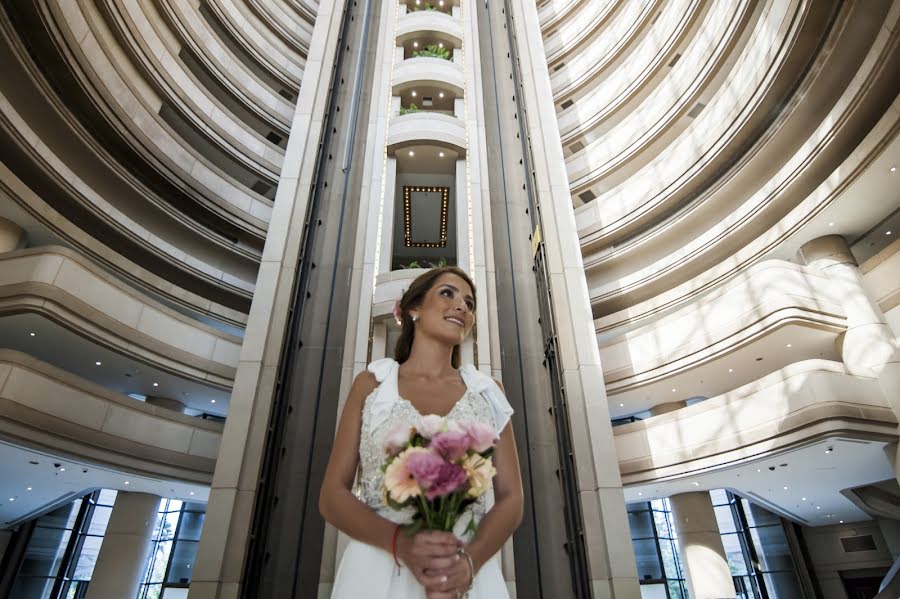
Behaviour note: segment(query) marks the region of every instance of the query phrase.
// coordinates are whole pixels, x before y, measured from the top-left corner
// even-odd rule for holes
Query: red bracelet
[[[398,534],[400,530],[400,526],[398,523],[395,527],[392,537],[392,554],[397,568],[400,568],[401,565],[398,559],[397,554],[397,542]]]

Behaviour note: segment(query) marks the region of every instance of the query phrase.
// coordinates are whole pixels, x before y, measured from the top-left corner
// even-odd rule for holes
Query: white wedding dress
[[[384,459],[383,438],[398,423],[414,424],[422,417],[410,402],[399,396],[397,380],[398,363],[390,357],[372,362],[368,367],[380,384],[366,399],[363,408],[360,445],[361,475],[359,489],[360,499],[384,518],[399,523],[410,522],[411,511],[398,511],[385,506],[383,501],[381,465]],[[425,599],[425,590],[406,567],[396,568],[392,555],[382,549],[351,539],[343,555],[336,575],[331,597],[335,599]],[[464,365],[459,370],[468,390],[453,407],[447,417],[460,422],[480,421],[490,423],[499,434],[508,422],[513,411],[503,393],[492,378],[476,370],[473,365]],[[480,568],[468,595],[469,599],[508,599],[507,587],[502,575],[498,553]],[[466,542],[472,536],[464,531],[473,518],[477,524],[493,502],[489,492],[472,504],[457,522],[454,533]]]

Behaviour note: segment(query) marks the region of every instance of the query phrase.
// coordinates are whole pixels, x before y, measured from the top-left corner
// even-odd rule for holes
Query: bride
[[[499,561],[499,549],[517,528],[522,516],[523,495],[515,442],[509,421],[512,411],[499,383],[468,365],[460,366],[460,345],[474,326],[475,288],[469,276],[456,266],[431,269],[414,280],[395,309],[395,316],[401,324],[401,335],[395,347],[395,359],[377,360],[355,378],[343,410],[320,494],[320,512],[325,519],[351,538],[335,577],[332,599],[368,598],[377,599],[455,599],[466,596],[472,599],[494,599],[508,596]],[[421,531],[409,537],[403,527],[410,522],[411,512],[392,509],[384,505],[381,466],[384,460],[383,437],[399,424],[412,426],[429,413],[449,417],[461,422],[483,421],[493,426],[499,438],[494,455],[493,501],[485,493],[461,516],[454,532]],[[356,495],[352,489],[358,467],[361,471]],[[469,521],[478,524],[475,532],[468,525]]]

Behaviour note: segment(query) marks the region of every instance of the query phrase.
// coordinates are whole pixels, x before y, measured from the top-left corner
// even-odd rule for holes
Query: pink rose
[[[477,422],[469,423],[465,426],[465,431],[470,439],[471,448],[478,453],[482,453],[493,447],[498,438],[494,428],[484,423]]]
[[[464,456],[467,452],[471,443],[469,435],[465,432],[461,431],[448,431],[436,434],[431,440],[430,447],[433,449],[445,459],[451,461],[455,461]]]
[[[412,430],[408,425],[402,424],[398,424],[386,434],[384,441],[384,446],[385,450],[388,455],[395,456],[402,451],[409,442],[412,435]]]
[[[444,418],[433,414],[422,417],[416,430],[425,438],[430,439],[442,430],[444,426]]]
[[[427,499],[431,501],[437,497],[449,495],[461,489],[466,485],[468,478],[466,472],[461,466],[447,462],[431,450],[420,452],[412,453],[408,458],[406,466],[425,493]]]

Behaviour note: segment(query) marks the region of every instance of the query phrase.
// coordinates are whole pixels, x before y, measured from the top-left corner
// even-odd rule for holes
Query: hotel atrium
[[[900,99],[900,0],[0,0],[0,586],[0,599],[328,599],[347,539],[319,515],[318,496],[340,413],[354,378],[372,361],[391,356],[400,332],[391,309],[415,278],[435,266],[457,265],[472,277],[479,297],[473,333],[461,347],[462,359],[502,382],[511,403],[525,498],[523,523],[499,553],[509,593],[515,599],[897,599],[900,595]]]

